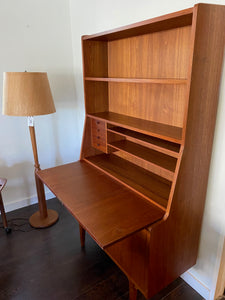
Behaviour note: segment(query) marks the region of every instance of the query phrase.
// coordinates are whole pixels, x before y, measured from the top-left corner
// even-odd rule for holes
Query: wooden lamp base
[[[43,218],[40,214],[40,211],[38,211],[32,215],[29,219],[29,222],[32,227],[37,228],[45,228],[50,226],[57,222],[57,221],[59,217],[58,213],[56,211],[49,209],[47,209],[47,217]]]

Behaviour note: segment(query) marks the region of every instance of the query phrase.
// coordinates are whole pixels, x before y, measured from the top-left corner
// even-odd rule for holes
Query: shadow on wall
[[[55,159],[55,165],[57,165],[73,161],[79,159],[84,117],[83,89],[82,88],[82,74],[78,74],[76,79],[72,71],[69,73],[59,73],[49,74],[49,78],[53,96],[56,108],[56,112],[52,119],[52,125],[51,129],[52,135],[52,142],[54,143]],[[79,82],[79,87],[75,87],[78,80]],[[82,91],[82,94],[79,95],[79,91]],[[81,81],[79,80],[81,77]]]
[[[4,204],[8,204],[22,200],[27,199],[27,200],[31,198],[31,195],[36,197],[36,192],[35,179],[33,173],[34,168],[32,163],[27,161],[9,166],[5,165],[3,161],[0,161],[0,177],[3,177],[7,179],[7,183],[2,193],[3,197]]]
[[[78,105],[78,101],[77,103],[78,97],[77,92],[75,86],[75,79],[74,75],[71,70],[71,73],[48,73],[48,76],[54,101],[56,105],[59,109],[67,109],[69,110],[74,109],[76,110]]]

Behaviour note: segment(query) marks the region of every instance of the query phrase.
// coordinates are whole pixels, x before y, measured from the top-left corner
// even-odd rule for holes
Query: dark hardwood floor
[[[28,219],[31,214],[37,210],[37,204],[8,213],[7,217],[12,230],[12,234],[6,235],[1,222],[0,235],[0,299],[7,300],[53,300],[90,300],[100,300],[104,299],[111,300],[124,300],[128,299],[128,282],[125,276],[118,268],[87,234],[86,239],[86,247],[82,250],[80,247],[79,236],[79,227],[74,219],[61,204],[57,199],[48,200],[48,207],[56,209],[60,215],[60,219],[56,224],[49,228],[40,230],[34,229],[28,224]],[[203,298],[198,294],[180,278],[150,300],[157,300],[161,299],[168,300],[199,300]],[[144,300],[143,296],[139,293],[138,300]]]

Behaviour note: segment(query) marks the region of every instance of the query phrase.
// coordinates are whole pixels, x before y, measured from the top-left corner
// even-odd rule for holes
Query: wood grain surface
[[[142,198],[113,180],[108,176],[97,170],[85,162],[81,161],[69,164],[49,169],[37,171],[38,176],[54,193],[63,203],[85,230],[87,230],[97,243],[103,248],[122,239],[135,232],[161,219],[165,215],[163,211],[146,200]]]

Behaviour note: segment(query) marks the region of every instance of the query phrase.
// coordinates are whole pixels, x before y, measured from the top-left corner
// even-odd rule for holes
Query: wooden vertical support
[[[29,125],[30,136],[31,140],[34,158],[35,166],[34,164],[35,170],[34,174],[35,178],[36,186],[38,198],[39,210],[30,217],[29,221],[31,225],[35,228],[45,228],[50,226],[54,224],[58,219],[58,214],[57,212],[53,210],[47,209],[46,199],[45,196],[44,185],[37,175],[37,171],[39,171],[40,167],[38,159],[37,147],[36,142],[35,131],[33,123],[33,120],[31,120],[32,125]]]
[[[132,283],[134,282],[129,281],[129,300],[136,300],[137,298],[137,290],[134,284]]]
[[[85,229],[80,225],[79,224],[80,235],[80,239],[81,247],[84,248],[85,244]]]

